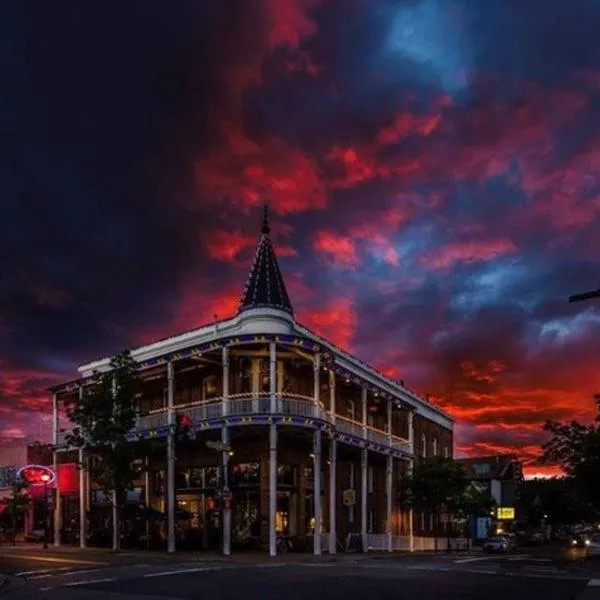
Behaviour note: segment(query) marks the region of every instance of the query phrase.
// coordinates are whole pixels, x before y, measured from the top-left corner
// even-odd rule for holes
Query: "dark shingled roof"
[[[293,315],[293,310],[269,235],[270,231],[267,208],[265,204],[260,241],[252,267],[241,298],[238,313],[247,310],[257,308],[272,308],[285,311]]]

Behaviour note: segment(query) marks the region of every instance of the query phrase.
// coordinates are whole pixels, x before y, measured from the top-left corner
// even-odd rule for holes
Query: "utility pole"
[[[591,299],[600,298],[600,289],[596,290],[569,296],[569,302],[571,303],[590,300]]]

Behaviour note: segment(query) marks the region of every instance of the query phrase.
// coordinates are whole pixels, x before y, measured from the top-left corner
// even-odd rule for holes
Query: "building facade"
[[[131,354],[138,364],[141,381],[140,398],[144,411],[130,435],[131,440],[150,437],[165,439],[165,456],[149,464],[148,471],[136,485],[130,501],[168,513],[166,534],[169,550],[174,550],[185,530],[194,532],[201,547],[222,546],[226,554],[233,547],[257,543],[276,555],[282,539],[306,544],[316,553],[344,548],[351,538],[360,540],[363,548],[410,549],[414,535],[428,535],[429,519],[414,519],[397,501],[397,487],[417,455],[453,455],[453,419],[402,383],[388,378],[297,322],[270,238],[266,211],[257,252],[235,317],[135,349]],[[60,415],[65,402],[76,401],[79,393],[98,373],[109,370],[109,358],[81,366],[79,379],[53,388],[55,465],[62,463],[69,426]],[[80,513],[94,512],[99,493],[89,481],[81,485]],[[191,440],[177,441],[175,424],[183,419],[190,426]],[[55,543],[60,543],[62,498],[57,494]],[[178,518],[178,512],[190,518]]]

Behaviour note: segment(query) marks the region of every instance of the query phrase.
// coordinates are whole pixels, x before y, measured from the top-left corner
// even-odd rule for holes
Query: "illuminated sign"
[[[54,483],[55,479],[55,473],[51,468],[41,465],[27,465],[18,470],[16,476],[29,485],[50,485]]]
[[[515,507],[497,507],[497,518],[500,520],[515,520]]]

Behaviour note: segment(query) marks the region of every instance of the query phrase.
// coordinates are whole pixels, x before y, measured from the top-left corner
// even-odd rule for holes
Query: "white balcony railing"
[[[389,438],[388,434],[383,431],[374,428],[368,425],[366,430],[367,436],[368,441],[376,444],[385,445],[389,445]]]
[[[276,394],[274,407],[272,407],[270,394],[263,393],[255,395],[239,394],[230,396],[225,406],[222,398],[216,398],[194,404],[181,404],[175,407],[176,412],[184,412],[194,423],[222,418],[224,416],[237,417],[274,414],[326,421],[332,421],[323,403],[316,403],[312,397],[288,394]],[[389,436],[386,432],[350,419],[336,415],[335,428],[338,432],[384,446],[390,446],[394,449],[410,453],[410,446],[407,440],[396,436]],[[168,427],[167,408],[162,408],[138,418],[133,432],[137,432]],[[57,445],[65,447],[68,430],[60,430]]]
[[[336,416],[336,428],[339,432],[356,437],[360,438],[364,437],[363,429],[363,425],[355,421],[348,419],[342,417]]]

